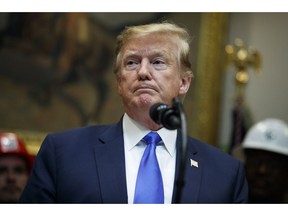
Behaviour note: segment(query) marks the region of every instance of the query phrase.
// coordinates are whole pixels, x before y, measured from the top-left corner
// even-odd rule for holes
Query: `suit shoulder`
[[[233,161],[238,162],[239,160],[230,155],[219,148],[204,142],[199,140],[192,137],[189,137],[189,142],[192,143],[192,148],[196,148],[195,149],[200,155],[204,154],[209,158],[214,159],[212,158],[217,158],[217,160],[229,161]]]
[[[115,127],[115,125],[110,125],[106,124],[108,125],[99,125],[87,126],[69,129],[62,131],[47,134],[46,138],[44,139],[52,139],[56,141],[58,142],[56,143],[74,143],[78,141],[85,141],[97,138],[107,130],[111,128]]]
[[[48,134],[54,136],[64,136],[73,134],[77,134],[78,135],[83,134],[92,133],[96,131],[102,132],[103,131],[107,128],[111,127],[113,125],[108,125],[108,124],[106,125],[92,125],[86,126],[75,128],[73,128],[65,130],[52,133]]]

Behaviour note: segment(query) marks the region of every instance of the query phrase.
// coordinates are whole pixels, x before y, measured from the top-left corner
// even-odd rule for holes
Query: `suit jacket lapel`
[[[200,160],[198,151],[197,150],[190,139],[187,140],[187,149],[185,163],[184,179],[183,181],[184,185],[182,187],[177,185],[177,180],[179,175],[179,171],[181,163],[182,152],[181,135],[179,131],[178,133],[176,146],[177,146],[176,162],[175,183],[175,184],[173,192],[173,197],[172,202],[174,203],[178,202],[183,203],[197,203],[199,193],[201,178],[202,168],[204,168],[200,165],[202,164]],[[180,191],[180,200],[176,200],[176,196],[178,192],[179,189]],[[192,159],[192,163],[191,165],[191,161]],[[198,162],[198,166],[197,168],[197,164]]]
[[[103,203],[128,203],[126,180],[125,165],[124,144],[122,132],[122,120],[115,126],[110,128],[106,131],[100,136],[99,140],[102,144],[95,145],[94,149],[95,155],[96,165],[98,172],[102,198]]]

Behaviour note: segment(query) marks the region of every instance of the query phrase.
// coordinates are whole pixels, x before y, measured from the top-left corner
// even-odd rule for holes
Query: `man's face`
[[[28,174],[27,165],[23,159],[17,156],[14,156],[11,155],[7,156],[1,156],[0,159],[0,203],[13,203],[18,202],[18,200],[27,182],[28,178]]]
[[[282,155],[275,153],[262,150],[247,149],[245,153],[246,159],[246,174],[249,186],[249,191],[251,202],[264,203],[270,203],[279,202],[285,194],[287,190],[288,186],[288,160],[287,156]]]
[[[177,96],[183,96],[188,91],[191,79],[190,77],[181,77],[180,72],[180,64],[178,61],[178,57],[179,53],[177,45],[177,41],[174,37],[161,35],[160,33],[156,34],[139,37],[131,39],[123,48],[118,81],[118,92],[122,98],[125,110],[131,116],[140,112],[138,111],[147,111],[154,103],[161,102],[167,104],[171,104],[173,98]]]

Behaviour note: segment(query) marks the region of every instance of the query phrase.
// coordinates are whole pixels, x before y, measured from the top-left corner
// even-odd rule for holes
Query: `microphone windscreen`
[[[149,112],[150,116],[152,120],[159,124],[161,124],[161,118],[162,112],[168,108],[168,105],[161,103],[157,103],[153,105],[152,105]]]

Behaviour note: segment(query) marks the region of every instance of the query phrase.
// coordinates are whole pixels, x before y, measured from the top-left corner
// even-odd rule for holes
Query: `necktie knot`
[[[158,142],[159,143],[161,140],[161,138],[157,132],[154,132],[152,131],[150,132],[143,138],[149,146],[149,144],[152,144],[156,146]]]

